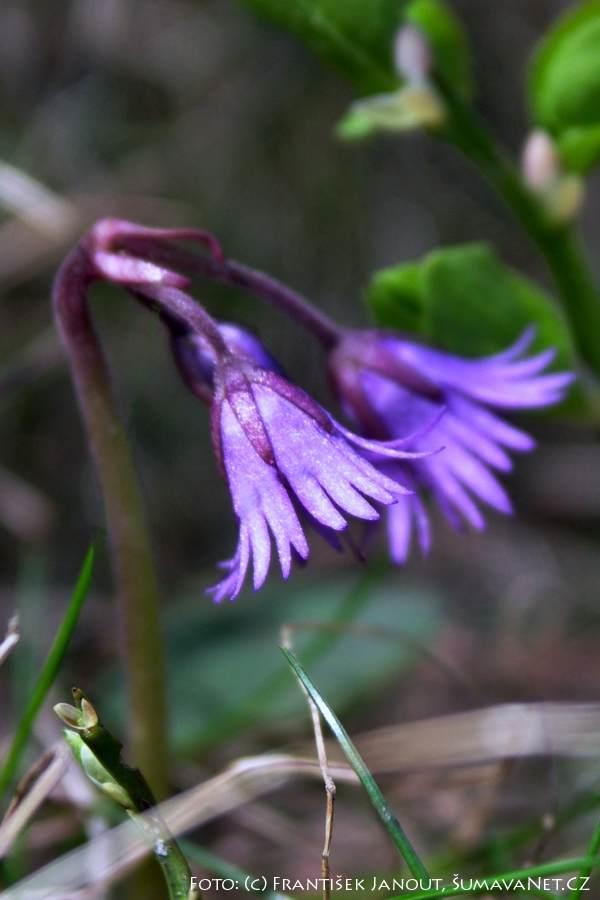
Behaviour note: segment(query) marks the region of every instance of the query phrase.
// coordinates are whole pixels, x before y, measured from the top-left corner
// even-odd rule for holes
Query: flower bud
[[[584,196],[583,183],[579,176],[564,172],[560,162],[555,143],[547,132],[536,130],[530,135],[525,144],[522,156],[522,170],[524,181],[533,192],[537,194],[550,220],[558,225],[571,221],[580,210]]]
[[[525,182],[534,191],[544,190],[559,174],[559,161],[554,142],[547,132],[537,129],[530,134],[525,143],[522,154],[522,171]]]
[[[467,98],[471,96],[473,84],[469,47],[467,39],[459,19],[453,12],[450,4],[441,0],[409,0],[402,11],[406,29],[417,33],[421,41],[420,60],[418,54],[417,43],[400,46],[400,55],[396,46],[396,63],[405,66],[405,70],[399,69],[409,81],[411,68],[415,71],[425,68],[424,77],[433,76],[434,71],[457,93]]]
[[[86,727],[81,723],[81,711],[70,704],[63,702],[53,705],[53,710],[60,720],[67,726],[76,730],[82,730]]]
[[[431,69],[431,56],[428,44],[420,29],[410,24],[404,26],[398,30],[394,44],[394,60],[396,71],[410,84],[418,84],[426,81]]]

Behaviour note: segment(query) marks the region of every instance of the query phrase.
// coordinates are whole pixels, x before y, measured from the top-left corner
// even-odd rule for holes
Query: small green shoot
[[[54,706],[55,713],[68,728],[64,733],[72,752],[87,776],[97,788],[126,811],[142,832],[160,867],[167,887],[169,900],[199,900],[201,894],[191,888],[191,871],[182,851],[168,829],[156,807],[156,801],[142,773],[124,762],[121,756],[122,744],[103,726],[93,705],[80,689],[73,688],[74,705],[62,702]]]

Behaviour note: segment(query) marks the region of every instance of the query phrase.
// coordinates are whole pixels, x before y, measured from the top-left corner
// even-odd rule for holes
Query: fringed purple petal
[[[378,471],[372,464],[358,454],[341,435],[325,431],[321,425],[287,398],[270,390],[266,385],[254,384],[253,389],[257,404],[269,436],[278,468],[302,504],[312,517],[328,528],[339,531],[346,527],[345,514],[368,520],[378,518],[379,514],[365,498],[386,504],[393,503],[404,488]]]
[[[556,355],[554,348],[550,348],[533,356],[517,361],[512,361],[504,365],[500,365],[496,362],[489,359],[480,361],[486,365],[498,377],[512,380],[527,377],[531,377],[537,375],[549,366],[553,361]]]
[[[398,461],[412,459],[419,459],[430,454],[432,451],[408,451],[399,449],[407,443],[407,438],[403,437],[396,440],[385,441],[371,440],[363,438],[336,422],[335,424],[337,429],[349,442],[362,450],[367,451],[374,456]]]
[[[288,495],[282,486],[280,495],[274,496],[269,494],[263,498],[263,508],[267,522],[274,537],[282,574],[285,580],[289,577],[293,555],[293,550],[299,558],[306,559],[309,554],[309,548],[304,532]]]
[[[491,405],[506,408],[534,408],[546,406],[559,402],[568,386],[572,383],[574,376],[570,373],[539,374],[551,363],[555,354],[551,348],[527,359],[519,359],[533,339],[534,333],[529,329],[513,346],[503,353],[481,359],[466,359],[393,337],[385,338],[385,345],[388,351],[404,362],[421,371],[442,389],[456,391],[461,394]]]
[[[234,555],[231,560],[225,562],[220,566],[230,571],[226,577],[206,591],[212,598],[214,602],[219,603],[225,599],[233,600],[240,594],[246,575],[249,563],[250,549],[247,528],[241,524],[238,546]]]
[[[225,598],[234,599],[241,591],[250,560],[252,560],[254,589],[259,589],[265,581],[271,561],[271,540],[269,530],[274,538],[283,575],[287,577],[291,568],[292,548],[301,558],[306,558],[309,551],[305,536],[289,496],[274,467],[265,462],[254,449],[228,401],[224,401],[221,410],[221,437],[224,465],[235,511],[240,522],[240,533],[238,549],[235,556],[227,565],[230,570],[226,578],[209,591],[217,602]]]
[[[500,471],[509,472],[512,468],[512,461],[506,452],[492,439],[484,432],[474,427],[470,421],[462,418],[453,411],[449,411],[440,425],[440,438],[446,447],[456,441],[476,455],[487,464]]]
[[[572,373],[562,373],[543,375],[521,381],[504,379],[488,376],[484,371],[473,370],[465,380],[466,384],[461,390],[466,395],[481,402],[504,409],[526,409],[541,408],[556,404],[562,400],[566,389],[574,380]]]
[[[338,511],[315,477],[304,472],[294,467],[287,466],[283,469],[292,489],[310,515],[324,526],[335,531],[343,531],[347,526],[347,522],[343,515]]]
[[[531,325],[526,328],[520,336],[516,339],[514,343],[504,350],[487,357],[488,360],[500,363],[508,361],[522,356],[527,349],[529,349],[535,338],[537,330],[535,326]]]
[[[256,509],[247,517],[247,522],[253,565],[253,584],[254,590],[259,590],[267,576],[271,558],[271,541],[265,518],[261,511]]]
[[[452,514],[447,514],[449,508],[457,513],[468,524],[477,530],[483,530],[485,526],[485,520],[477,505],[463,486],[460,480],[449,466],[438,462],[428,464],[419,474],[422,482],[430,487],[438,503],[452,524],[456,521]]]
[[[415,494],[401,499],[393,506],[387,510],[387,531],[390,554],[392,561],[399,565],[405,564],[408,558],[415,533],[423,555],[427,555],[431,545],[431,535],[428,514],[420,498]]]
[[[518,452],[529,452],[535,448],[535,441],[531,436],[505,421],[478,404],[463,397],[455,395],[452,400],[452,408],[457,415],[498,444]]]
[[[443,463],[455,476],[459,480],[476,496],[498,511],[508,515],[512,512],[512,507],[506,491],[488,469],[473,455],[460,446],[456,445],[449,449]]]
[[[366,520],[379,520],[379,512],[354,488],[350,482],[340,477],[338,472],[325,468],[319,474],[320,483],[333,502],[347,513],[358,518]],[[392,502],[392,498],[387,502]]]

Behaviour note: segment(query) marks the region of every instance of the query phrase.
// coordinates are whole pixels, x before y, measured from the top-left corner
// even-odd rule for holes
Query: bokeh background
[[[122,714],[117,631],[100,500],[62,352],[53,330],[49,293],[54,270],[68,248],[95,218],[113,213],[151,224],[200,226],[216,232],[229,254],[286,280],[344,323],[367,322],[363,293],[371,272],[446,244],[490,240],[504,260],[549,286],[543,262],[478,174],[450,148],[420,136],[346,145],[335,139],[334,127],[353,97],[349,86],[289,37],[259,22],[234,0],[64,0],[60,3],[2,0],[0,17],[0,628],[15,608],[21,613],[24,641],[0,679],[0,728],[5,734],[42,658],[90,538],[99,542],[96,582],[59,684],[66,690],[73,679],[91,693],[117,731]],[[352,733],[507,701],[596,699],[598,692],[600,469],[591,431],[538,417],[520,421],[540,438],[540,451],[519,461],[510,486],[519,515],[509,522],[493,515],[484,535],[455,535],[436,518],[435,548],[427,563],[415,557],[404,571],[388,571],[377,545],[366,568],[313,542],[312,564],[285,586],[276,577],[258,597],[247,591],[234,606],[212,607],[202,590],[214,580],[215,562],[229,555],[235,540],[235,522],[210,449],[206,412],[179,382],[160,326],[117,290],[95,290],[94,315],[107,353],[140,473],[163,591],[174,746],[173,785],[183,787],[245,753],[301,745],[310,738],[309,719],[278,650],[280,624],[352,620],[355,633],[298,631],[298,646],[325,696],[335,704]],[[385,788],[422,844],[432,849],[475,841],[483,831],[549,813],[595,776],[593,771],[549,760],[452,772],[415,771],[399,759],[396,773],[382,777]],[[523,87],[526,62],[536,40],[567,3],[455,1],[474,48],[478,105],[502,141],[517,155],[528,128]],[[323,809],[320,787],[303,790],[290,786],[213,823],[198,838],[224,856],[255,870],[305,874],[318,871]],[[329,403],[321,352],[281,316],[248,297],[199,284],[197,294],[219,316],[249,323],[301,384]],[[348,788],[340,798],[333,860],[338,871],[382,865],[391,865],[391,852],[359,793]],[[77,834],[68,810],[50,805],[30,832],[29,844],[39,856],[54,855]],[[597,274],[600,192],[592,177],[581,224]],[[36,735],[41,746],[59,732],[48,716]],[[564,852],[578,841],[577,831],[555,837]],[[475,810],[470,827],[454,828],[467,809]],[[366,624],[388,628],[387,636],[360,630]],[[63,828],[50,837],[47,823],[61,820]]]

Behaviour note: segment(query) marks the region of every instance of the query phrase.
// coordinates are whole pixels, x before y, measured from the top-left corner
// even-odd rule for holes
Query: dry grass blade
[[[282,646],[282,651],[294,674],[315,705],[332,732],[350,765],[358,777],[373,808],[379,817],[395,848],[407,865],[412,875],[417,879],[428,878],[428,872],[399,821],[393,813],[365,761],[360,754],[343,725],[316,687],[293,653]]]
[[[67,746],[61,742],[46,753],[30,768],[17,787],[15,794],[0,826],[0,860],[7,855],[16,839],[64,775],[70,763],[70,753]]]
[[[323,881],[323,900],[329,900],[331,892],[330,887],[330,858],[334,821],[336,789],[335,782],[331,776],[319,710],[302,684],[300,684],[307,701],[312,723],[316,750],[324,784],[326,799],[326,804],[324,840],[321,858],[321,873]],[[282,646],[288,650],[292,650],[292,634],[293,626],[284,625],[281,632]]]
[[[322,778],[318,761],[276,754],[240,759],[222,773],[160,805],[159,810],[169,829],[174,835],[178,835],[228,812],[264,793],[276,789],[294,777]],[[53,900],[57,897],[101,883],[106,884],[120,877],[150,851],[136,826],[128,821],[96,838],[84,846],[63,856],[4,892],[0,896],[4,900]],[[336,780],[356,784],[357,778],[348,766],[333,766],[330,771]],[[96,868],[91,875],[90,859],[108,861],[104,868]]]
[[[384,772],[416,770],[420,768],[477,765],[504,758],[532,755],[597,756],[597,747],[600,742],[600,704],[541,703],[537,704],[509,704],[385,728],[362,735],[356,742],[374,771]],[[171,831],[177,835],[225,814],[286,783],[294,777],[322,778],[321,768],[315,759],[275,754],[239,759],[222,773],[162,804],[161,811]],[[2,900],[29,900],[55,897],[58,888],[61,897],[91,885],[115,881],[148,851],[131,823],[125,823],[56,861],[2,894]],[[358,784],[358,779],[348,766],[330,762],[335,749],[331,745],[329,772],[335,781]],[[104,867],[93,866],[94,883],[90,874],[92,858],[104,860]]]
[[[480,765],[500,760],[536,756],[556,756],[582,758],[597,758],[600,742],[600,703],[515,703],[501,705],[381,728],[356,737],[356,744],[367,759],[372,770],[378,772],[398,772],[429,768]],[[336,756],[333,742],[329,752]]]
[[[2,665],[17,644],[20,639],[18,617],[14,615],[9,621],[5,637],[0,643],[0,665]]]
[[[0,205],[43,233],[49,233],[53,235],[70,231],[76,218],[76,212],[70,203],[22,170],[4,161],[0,161]]]

